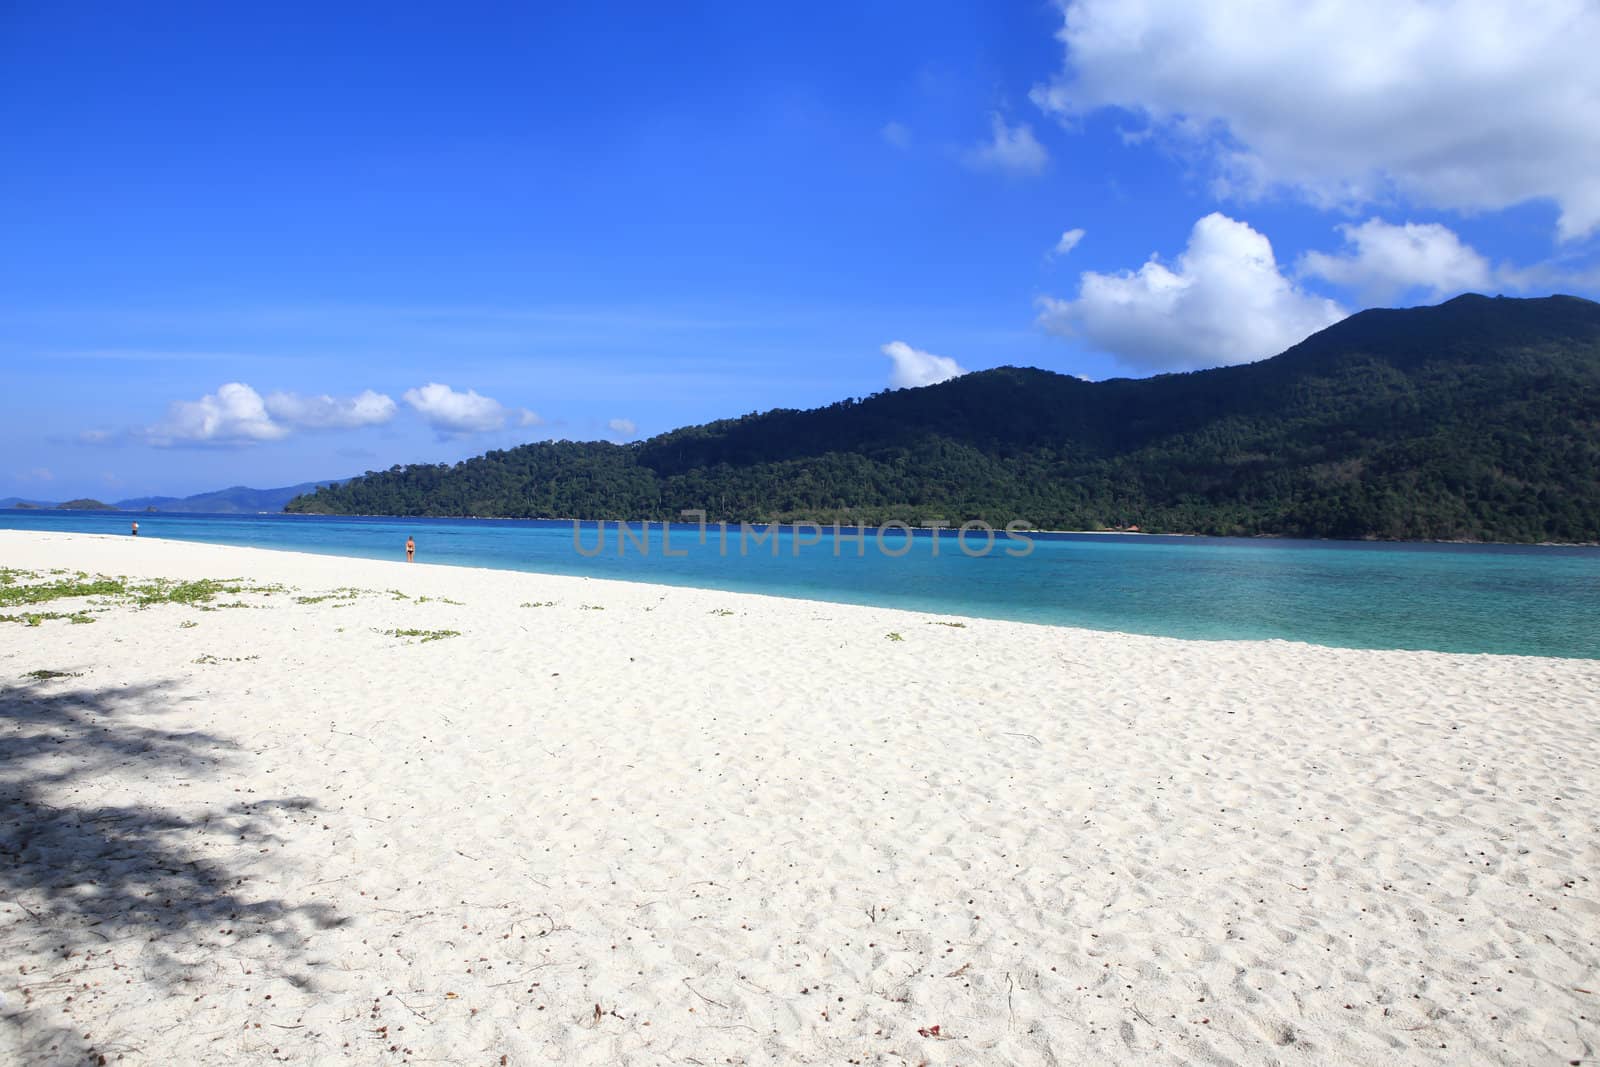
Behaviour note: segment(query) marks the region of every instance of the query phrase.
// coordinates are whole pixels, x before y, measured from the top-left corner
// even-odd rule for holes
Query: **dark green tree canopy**
[[[676,520],[684,508],[704,508],[712,520],[844,522],[1018,520],[1043,528],[1094,529],[1136,526],[1148,531],[1351,538],[1600,541],[1600,304],[1567,296],[1525,300],[1467,295],[1434,307],[1360,312],[1267,361],[1189,373],[1093,382],[1035,369],[1001,367],[923,388],[885,392],[808,411],[782,409],[680,429],[632,445],[563,441],[534,443],[449,465],[412,465],[376,472],[292,500],[287,510],[306,513]]]

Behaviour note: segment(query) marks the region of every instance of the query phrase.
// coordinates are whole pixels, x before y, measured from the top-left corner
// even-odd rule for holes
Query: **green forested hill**
[[[633,445],[544,441],[452,464],[396,467],[294,499],[290,511],[357,514],[675,519],[683,508],[705,508],[713,520],[907,521],[984,519],[998,526],[1015,518],[1045,528],[1139,527],[1148,531],[1380,538],[1600,541],[1600,304],[1566,296],[1524,300],[1467,295],[1435,307],[1361,312],[1267,361],[1197,372],[1091,383],[1044,371],[1005,366],[925,388],[887,392],[810,411],[778,410],[677,430]]]

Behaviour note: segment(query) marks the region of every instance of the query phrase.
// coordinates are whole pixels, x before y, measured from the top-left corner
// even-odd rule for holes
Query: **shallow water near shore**
[[[673,526],[668,556],[660,525],[651,526],[646,553],[638,523],[624,540],[613,523],[574,525],[567,521],[361,518],[277,515],[208,515],[0,510],[0,528],[122,534],[137,520],[142,536],[376,559],[401,559],[407,535],[416,537],[420,562],[619,579],[1194,639],[1285,639],[1339,647],[1600,658],[1600,547],[1369,543],[1079,534],[1031,535],[1031,551],[1001,535],[987,553],[981,534],[968,539],[965,553],[953,535],[886,533],[881,544],[870,530],[860,546],[848,530],[838,539],[826,528],[814,544],[810,530],[780,529],[775,541],[741,540],[738,526],[728,528],[725,547],[714,525],[702,545],[695,525]]]

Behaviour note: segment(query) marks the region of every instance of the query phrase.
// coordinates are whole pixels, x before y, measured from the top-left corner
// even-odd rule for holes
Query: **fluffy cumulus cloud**
[[[1171,267],[1154,255],[1137,270],[1106,274],[1090,271],[1082,274],[1076,299],[1041,298],[1039,323],[1051,332],[1080,338],[1096,349],[1109,353],[1134,370],[1177,370],[1253,361],[1275,354],[1345,316],[1346,312],[1332,301],[1307,294],[1281,272],[1268,239],[1244,223],[1215,212],[1196,222],[1186,248]]]
[[[1323,206],[1360,204],[1402,195],[1418,204],[1454,210],[1490,210],[1545,197],[1558,205],[1560,237],[1579,238],[1600,228],[1600,64],[1593,59],[1600,36],[1600,5],[1590,0],[1252,0],[1236,3],[1195,3],[1191,0],[1062,0],[1065,65],[1061,76],[1031,94],[1040,107],[1069,119],[1109,106],[1140,114],[1150,129],[1202,149],[1214,166],[1219,190],[1248,197],[1275,187],[1291,187]]]
[[[1361,224],[1340,226],[1348,248],[1339,255],[1313,251],[1301,256],[1299,272],[1354,289],[1368,300],[1381,302],[1418,289],[1435,298],[1462,290],[1490,288],[1494,274],[1488,261],[1447,227],[1439,224],[1393,224],[1374,217]]]
[[[133,435],[159,447],[182,445],[238,446],[281,439],[297,429],[346,429],[382,424],[394,417],[395,405],[391,398],[368,389],[350,398],[277,392],[264,397],[246,383],[232,382],[197,400],[173,402],[164,420]],[[117,436],[97,429],[81,433],[78,440],[89,445],[113,443]]]
[[[523,427],[536,425],[541,421],[535,413],[527,409],[512,409],[491,398],[483,396],[470,389],[461,393],[442,383],[430,383],[406,391],[401,398],[411,407],[441,436],[460,436],[502,429],[509,424]]]
[[[289,429],[272,419],[261,396],[245,383],[231,382],[196,400],[174,402],[163,421],[146,429],[143,435],[149,443],[163,447],[177,445],[240,445],[276,440],[287,435]]]
[[[881,352],[891,360],[890,388],[913,388],[935,384],[967,373],[966,369],[959,365],[956,360],[917,349],[902,341],[897,340],[882,346]]]
[[[633,420],[625,418],[615,418],[608,421],[607,426],[613,435],[622,438],[631,438],[637,434],[637,427]]]
[[[289,425],[311,429],[345,429],[385,424],[392,419],[396,411],[395,402],[388,396],[368,389],[353,397],[341,399],[326,395],[305,395],[275,391],[264,399],[266,410],[273,418]]]
[[[966,155],[966,162],[975,169],[995,170],[1017,175],[1036,175],[1043,172],[1048,163],[1048,153],[1035,137],[1029,124],[1010,126],[998,112],[991,116],[991,137],[973,149]]]

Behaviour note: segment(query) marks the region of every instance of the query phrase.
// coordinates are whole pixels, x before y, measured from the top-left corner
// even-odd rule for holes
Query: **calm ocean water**
[[[663,583],[1187,638],[1216,639],[1282,638],[1335,646],[1600,658],[1600,548],[1391,544],[1106,535],[1036,535],[1026,558],[1008,556],[1003,536],[988,555],[974,559],[960,552],[953,537],[886,535],[885,547],[906,553],[894,559],[878,552],[869,533],[864,558],[847,538],[835,557],[831,530],[819,544],[796,548],[794,531],[780,530],[777,557],[765,543],[740,555],[738,529],[730,528],[726,556],[720,551],[715,526],[701,547],[696,526],[673,527],[671,558],[661,552],[661,527],[653,526],[648,557],[631,540],[620,556],[615,524],[607,524],[603,553],[588,559],[575,549],[572,523],[547,521],[333,518],[309,516],[212,516],[0,510],[0,528],[127,534],[129,521],[138,519],[142,536],[398,560],[408,533],[417,539],[419,561]],[[581,544],[592,553],[600,537],[594,524],[583,524]]]

